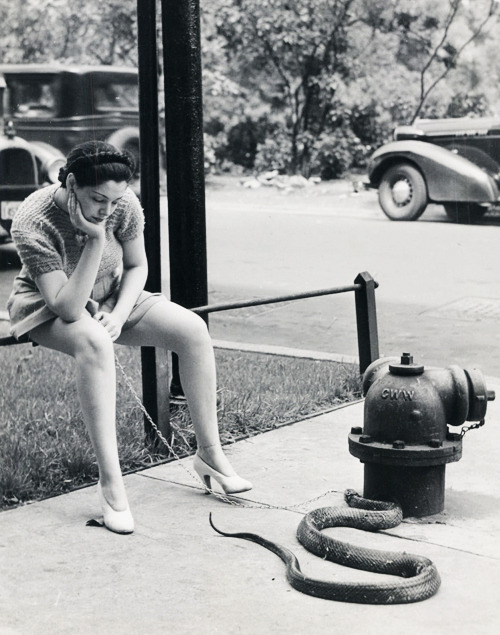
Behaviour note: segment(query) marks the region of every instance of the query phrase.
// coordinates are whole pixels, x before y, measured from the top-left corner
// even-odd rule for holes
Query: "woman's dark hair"
[[[124,181],[128,182],[132,179],[135,169],[135,163],[131,154],[125,151],[120,151],[111,144],[101,141],[89,141],[76,146],[68,154],[65,166],[60,169],[58,177],[62,187],[66,187],[66,180],[69,173],[73,173],[79,187],[99,185],[106,181],[112,180],[118,182]]]

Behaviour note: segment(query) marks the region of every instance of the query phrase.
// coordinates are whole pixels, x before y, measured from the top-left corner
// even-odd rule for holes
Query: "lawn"
[[[92,449],[82,421],[73,379],[72,360],[63,355],[38,347],[17,346],[1,349],[3,371],[0,381],[0,505],[2,509],[66,492],[97,480],[98,472]],[[225,444],[268,431],[360,397],[360,380],[357,367],[331,362],[217,349],[218,395],[221,440]],[[165,455],[154,445],[145,443],[143,415],[122,374],[118,370],[117,423],[120,456],[123,472],[140,470],[165,460]],[[174,449],[177,455],[184,456],[195,452],[195,439],[186,407],[173,407],[171,424],[174,431]],[[136,348],[116,347],[117,357],[135,389],[140,394],[141,381],[140,354]]]

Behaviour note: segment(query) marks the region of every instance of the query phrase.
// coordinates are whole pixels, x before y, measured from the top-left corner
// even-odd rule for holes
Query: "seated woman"
[[[132,533],[134,524],[127,500],[118,457],[115,420],[115,366],[113,342],[126,345],[163,347],[178,354],[181,379],[197,439],[194,469],[208,488],[213,477],[228,495],[251,489],[252,484],[236,474],[222,450],[219,437],[216,407],[216,382],[213,349],[206,325],[196,314],[167,300],[163,295],[146,292],[147,263],[143,235],[144,217],[139,201],[127,185],[134,175],[134,163],[131,156],[104,142],[94,141],[76,146],[68,155],[66,165],[59,173],[60,186],[52,185],[35,192],[23,202],[12,224],[12,235],[23,265],[14,283],[8,306],[14,337],[28,335],[33,342],[70,355],[75,359],[77,388],[84,420],[96,455],[99,471],[98,493],[106,528],[118,533]]]

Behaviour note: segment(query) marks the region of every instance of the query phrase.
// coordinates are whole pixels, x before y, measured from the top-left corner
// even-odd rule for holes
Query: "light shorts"
[[[129,329],[136,325],[152,307],[159,302],[167,301],[167,298],[161,293],[153,293],[143,290],[140,294],[128,318],[122,327],[122,331]],[[31,341],[30,335],[30,331],[44,323],[54,320],[57,316],[45,306],[42,310],[31,316],[31,322],[29,330],[26,327],[27,325],[25,320],[23,333],[17,333],[11,328],[11,334],[21,341]],[[110,312],[116,303],[116,298],[113,296],[100,305],[96,302],[90,299],[86,310],[89,315],[94,315],[97,311],[102,310]]]
[[[122,331],[129,329],[137,324],[152,307],[156,304],[163,301],[167,301],[167,298],[161,293],[153,293],[143,290],[135,304],[128,318],[122,327]]]
[[[144,316],[149,310],[153,306],[159,302],[166,301],[166,297],[161,293],[153,293],[143,290],[140,294],[129,315],[122,327],[122,332],[135,326]],[[91,300],[87,303],[86,310],[91,316],[95,315],[98,311],[111,312],[116,304],[118,293],[110,296],[107,300],[100,304],[93,300]]]

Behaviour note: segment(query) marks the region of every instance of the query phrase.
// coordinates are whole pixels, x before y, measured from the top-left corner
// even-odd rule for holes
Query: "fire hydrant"
[[[449,426],[460,426],[466,421],[484,421],[488,401],[495,399],[495,392],[487,390],[482,373],[476,369],[462,369],[456,365],[445,368],[427,368],[414,362],[411,354],[403,353],[400,360],[396,358],[377,360],[368,367],[363,375],[364,413],[364,427],[352,428],[349,437],[349,451],[364,464],[364,498],[397,502],[402,508],[404,516],[422,517],[438,513],[444,509],[445,469],[447,463],[458,461],[462,455],[462,433],[451,433]]]

